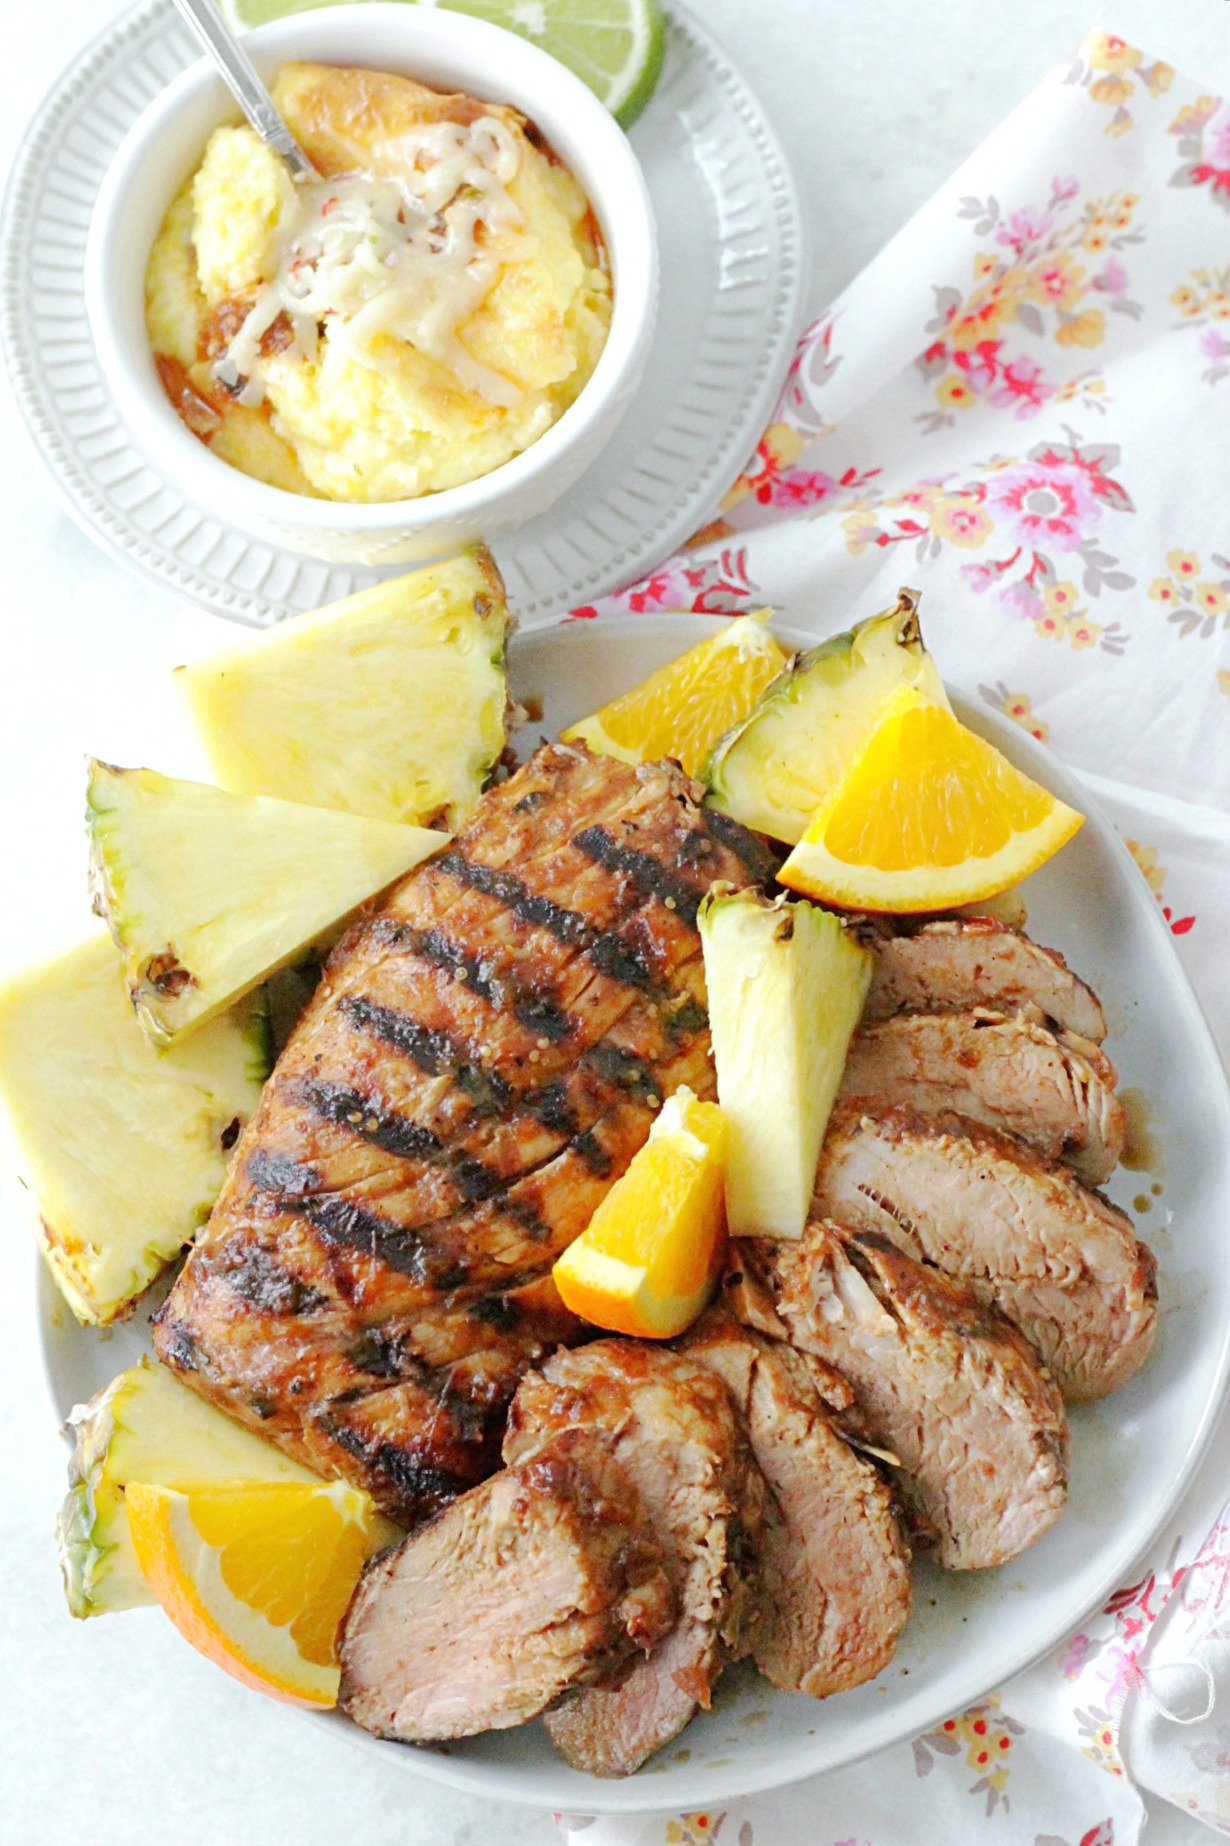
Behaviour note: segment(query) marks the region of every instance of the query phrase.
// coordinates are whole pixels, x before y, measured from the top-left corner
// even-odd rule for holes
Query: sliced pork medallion
[[[341,1707],[364,1729],[406,1742],[443,1741],[516,1725],[535,1716],[568,1688],[613,1670],[630,1657],[647,1652],[670,1628],[676,1609],[659,1542],[645,1522],[639,1499],[605,1436],[568,1430],[546,1442],[530,1457],[459,1498],[427,1525],[369,1565],[353,1599],[340,1635]]]
[[[940,1563],[950,1569],[984,1568],[1004,1563],[1036,1541],[1060,1515],[1067,1491],[1067,1426],[1059,1391],[1039,1370],[1025,1341],[1007,1321],[965,1289],[876,1234],[813,1221],[798,1244],[744,1238],[732,1252],[726,1299],[741,1319],[822,1359],[843,1373],[855,1394],[850,1428],[894,1458],[894,1473],[921,1542],[934,1541]]]
[[[902,1108],[867,1116],[858,1104],[845,1104],[831,1121],[817,1174],[816,1212],[847,1224],[885,1234],[910,1254],[936,1264],[994,1304],[1019,1328],[1070,1400],[1098,1399],[1125,1382],[1147,1358],[1155,1336],[1157,1305],[1155,1262],[1149,1248],[1136,1238],[1130,1219],[1100,1194],[1086,1189],[1064,1165],[1047,1162],[1018,1143],[955,1118],[930,1119]]]
[[[523,1379],[511,1408],[504,1452],[511,1463],[520,1463],[565,1429],[607,1432],[614,1440],[614,1454],[639,1493],[649,1523],[659,1539],[678,1606],[676,1626],[651,1654],[602,1684],[573,1692],[545,1718],[553,1742],[573,1768],[609,1777],[632,1772],[681,1730],[699,1707],[706,1707],[725,1659],[746,1653],[753,1610],[751,1568],[764,1517],[765,1489],[724,1384],[698,1361],[646,1343],[608,1339],[555,1357]]]
[[[1106,1034],[1106,1022],[1096,994],[1072,972],[1059,952],[1036,944],[1026,934],[990,917],[935,920],[918,927],[868,924],[864,938],[876,952],[876,966],[863,1017],[870,1023],[900,1012],[962,1011],[983,1007],[1010,1013],[1033,1005],[1064,1030],[1100,1045]]]
[[[776,1686],[821,1698],[853,1687],[877,1675],[889,1661],[910,1608],[909,1554],[886,1480],[875,1466],[852,1449],[837,1428],[833,1414],[850,1408],[854,1395],[844,1379],[808,1354],[755,1334],[715,1308],[680,1343],[680,1349],[709,1367],[723,1380],[742,1416],[769,1494],[757,1555],[757,1593],[750,1628],[751,1651],[758,1667]]]
[[[852,1044],[842,1084],[843,1097],[860,1099],[873,1112],[877,1103],[906,1105],[924,1114],[954,1114],[1012,1134],[1049,1158],[1062,1158],[1093,1185],[1109,1176],[1121,1155],[1125,1136],[1125,1111],[1114,1093],[1115,1071],[1106,1056],[1093,1044],[1049,1031],[1036,1016],[975,1012],[902,1015],[860,1029]]]
[[[577,748],[548,747],[481,801],[470,823],[443,853],[411,874],[340,942],[237,1147],[225,1189],[157,1323],[159,1356],[205,1396],[322,1472],[351,1478],[406,1524],[428,1515],[495,1467],[504,1413],[521,1372],[546,1352],[583,1334],[555,1292],[550,1270],[644,1141],[661,1099],[682,1082],[707,1099],[714,1095],[697,907],[714,879],[742,886],[771,872],[769,851],[734,823],[700,808],[697,787],[670,766],[631,767]]]

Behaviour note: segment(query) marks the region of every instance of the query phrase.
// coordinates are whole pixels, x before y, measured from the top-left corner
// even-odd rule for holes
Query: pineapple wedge
[[[130,1539],[123,1495],[129,1480],[180,1490],[253,1482],[317,1484],[318,1477],[260,1437],[245,1430],[160,1367],[142,1359],[69,1417],[76,1444],[69,1470],[69,1490],[57,1518],[57,1542],[69,1609],[77,1617],[87,1617],[154,1603]],[[376,1515],[373,1548],[380,1548],[401,1538],[399,1527]]]
[[[719,1100],[727,1121],[726,1202],[730,1234],[792,1239],[800,1237],[807,1219],[823,1137],[871,978],[874,957],[849,934],[838,917],[807,902],[769,901],[754,892],[715,887],[701,906],[699,917]]]
[[[334,605],[294,619],[176,671],[176,678],[222,787],[248,795],[263,794],[382,819],[455,829],[471,810],[505,746],[507,701],[503,659],[510,619],[501,578],[488,552],[480,548],[378,584]]]
[[[350,913],[446,843],[447,834],[267,797],[238,795],[143,769],[118,769],[94,760],[89,771],[88,816],[95,909],[105,918],[121,954],[132,1003],[151,1042],[162,1046],[211,1019],[292,960]]]
[[[923,643],[917,614],[918,592],[903,589],[894,608],[826,641],[798,657],[768,686],[747,718],[718,741],[701,772],[712,804],[750,827],[792,845],[801,838],[817,806],[869,736],[889,696],[901,684],[917,685],[928,699],[946,708],[949,704],[938,670]]]
[[[87,1404],[76,1407],[68,1421],[76,1442],[69,1468],[69,1490],[57,1518],[57,1543],[70,1612],[82,1617],[154,1603],[131,1546],[122,1493],[129,1479],[180,1488],[239,1479],[314,1482],[314,1474],[218,1411],[164,1369],[144,1360],[121,1374]]]
[[[104,1324],[123,1312],[204,1223],[221,1186],[229,1151],[256,1105],[269,1066],[267,1022],[262,1001],[251,1000],[162,1055],[153,1050],[132,1013],[115,947],[104,930],[78,947],[0,984],[0,1115],[7,1123],[12,1165],[37,1214],[38,1237],[59,1287],[79,1319]]]

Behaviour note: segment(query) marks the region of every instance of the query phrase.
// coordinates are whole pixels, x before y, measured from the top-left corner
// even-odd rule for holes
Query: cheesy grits
[[[282,66],[272,91],[281,111],[323,178],[300,184],[247,125],[217,128],[195,173],[172,202],[152,249],[146,275],[146,326],[163,387],[185,424],[218,455],[250,476],[291,491],[338,501],[377,502],[416,497],[475,480],[527,448],[561,416],[595,370],[610,325],[611,285],[599,229],[579,183],[513,108],[432,90],[404,77],[358,69],[299,63]]]

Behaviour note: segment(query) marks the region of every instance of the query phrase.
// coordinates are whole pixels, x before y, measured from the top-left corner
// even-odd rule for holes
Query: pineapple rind
[[[719,885],[702,904],[699,915],[719,1099],[727,1120],[726,1199],[730,1233],[792,1239],[801,1235],[808,1215],[821,1143],[872,976],[873,958],[834,914],[807,902],[769,901],[751,890],[732,893]]]
[[[138,1018],[153,1044],[166,1045],[212,1019],[320,941],[358,908],[447,842],[443,833],[270,798],[237,795],[146,769],[120,769],[92,760],[89,771],[88,822],[95,907],[105,919],[124,960],[125,977]]]
[[[505,748],[509,708],[504,669],[506,641],[512,625],[501,578],[489,552],[480,546],[292,620],[176,671],[176,677],[220,784],[233,792],[268,795],[385,819],[455,829],[470,813]]]
[[[263,996],[254,996],[164,1054],[152,1050],[131,1012],[115,947],[102,929],[80,946],[0,983],[0,1119],[7,1129],[8,1161],[34,1205],[38,1239],[60,1289],[79,1320],[102,1325],[124,1313],[207,1218],[223,1179],[233,1140],[255,1108],[268,1066],[268,1019]]]
[[[768,686],[749,715],[718,742],[701,772],[712,804],[748,826],[791,845],[796,844],[832,778],[832,771],[860,747],[887,697],[900,683],[915,683],[936,703],[948,705],[942,680],[923,643],[917,617],[917,593],[903,589],[894,607],[822,642],[792,660]]]

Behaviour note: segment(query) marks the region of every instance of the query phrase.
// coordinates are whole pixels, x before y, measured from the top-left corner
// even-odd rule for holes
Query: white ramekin
[[[144,281],[149,251],[169,203],[196,165],[212,128],[239,115],[211,64],[204,59],[173,81],[138,118],[117,152],[95,204],[86,254],[84,295],[99,359],[134,436],[154,461],[198,506],[258,537],[332,561],[382,564],[423,558],[461,544],[496,537],[556,504],[613,433],[642,375],[652,337],[657,297],[657,247],[652,209],[640,167],[624,134],[594,95],[560,63],[514,34],[467,16],[418,5],[377,3],[332,7],[288,17],[249,34],[244,41],[266,79],[287,59],[303,59],[387,70],[517,107],[536,124],[585,189],[606,239],[613,274],[613,313],[609,336],[591,379],[556,424],[526,451],[473,482],[413,500],[356,505],[303,497],[252,479],[211,453],[180,421],[160,385],[145,330]]]

